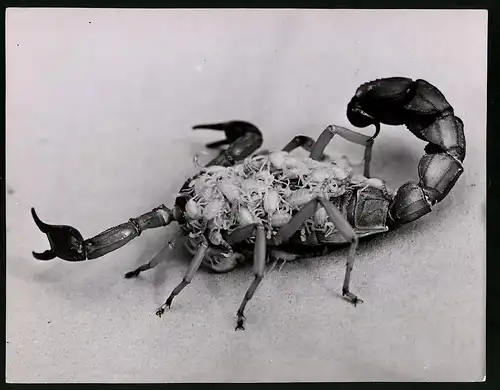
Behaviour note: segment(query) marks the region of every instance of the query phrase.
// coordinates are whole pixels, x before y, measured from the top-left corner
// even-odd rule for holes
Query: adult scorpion
[[[412,80],[401,76],[379,79],[362,84],[347,105],[347,118],[353,126],[360,128],[375,126],[375,134],[370,137],[340,126],[329,125],[316,140],[304,135],[296,136],[279,152],[254,154],[263,142],[262,132],[251,123],[239,121],[194,126],[194,129],[211,129],[225,132],[226,139],[206,145],[212,148],[228,145],[196,175],[185,182],[176,199],[172,209],[162,205],[136,218],[107,230],[90,239],[84,239],[79,231],[68,225],[50,225],[41,221],[32,207],[32,215],[39,229],[47,235],[51,249],[32,255],[38,260],[49,260],[56,257],[72,262],[98,258],[121,247],[148,229],[166,226],[176,221],[187,238],[185,242],[193,257],[183,278],[156,313],[160,317],[173,300],[192,280],[202,264],[216,272],[228,272],[253,257],[253,279],[237,312],[237,329],[244,329],[244,310],[264,276],[266,263],[301,259],[322,251],[326,253],[339,246],[349,246],[345,275],[342,288],[344,298],[355,305],[361,301],[350,289],[350,279],[359,239],[391,230],[418,219],[429,213],[434,205],[444,199],[462,174],[466,146],[462,120],[454,114],[454,110],[437,87],[422,79]],[[381,124],[406,126],[416,137],[427,142],[418,167],[418,181],[408,181],[392,194],[388,192],[383,182],[370,177],[371,154],[375,139],[379,133]],[[363,180],[357,182],[324,155],[324,150],[335,134],[365,147]],[[151,261],[126,274],[127,278],[135,277],[144,271],[155,267],[161,261],[156,257]],[[301,160],[292,158],[290,153],[300,147],[309,152],[309,156]],[[281,210],[280,202],[289,208]],[[332,229],[323,229],[328,223]]]

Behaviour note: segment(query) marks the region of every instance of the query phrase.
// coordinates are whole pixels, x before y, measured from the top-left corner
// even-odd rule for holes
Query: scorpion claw
[[[56,257],[69,261],[81,261],[86,260],[86,254],[84,246],[84,241],[83,237],[79,231],[71,226],[63,225],[49,225],[40,220],[33,207],[31,211],[33,218],[40,231],[47,235],[51,249],[47,250],[42,253],[32,252],[34,257],[39,260],[50,260]]]
[[[32,252],[34,258],[35,258],[39,260],[43,260],[45,261],[54,259],[56,256],[52,250],[47,250],[42,253]]]
[[[225,139],[224,140],[216,141],[212,143],[206,144],[206,147],[212,149],[218,148],[218,147],[229,144],[230,143],[229,140]]]
[[[202,124],[194,126],[193,127],[194,130],[203,129],[208,129],[212,130],[225,131],[226,139],[207,144],[206,146],[209,148],[216,148],[220,146],[231,144],[239,138],[243,136],[248,133],[254,133],[261,134],[257,127],[250,123],[242,121],[230,121],[228,122],[219,123],[213,124]]]

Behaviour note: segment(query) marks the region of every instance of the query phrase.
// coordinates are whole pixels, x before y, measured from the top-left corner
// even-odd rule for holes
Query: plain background
[[[479,381],[485,376],[485,188],[487,11],[190,10],[8,9],[7,16],[7,381],[19,382],[312,381]],[[188,259],[183,251],[162,252],[165,262],[134,280],[123,279],[123,274],[153,257],[177,231],[176,225],[147,232],[122,249],[97,260],[79,263],[35,261],[30,252],[48,249],[47,237],[37,230],[29,209],[34,205],[43,221],[76,226],[86,238],[164,203],[170,207],[183,180],[196,171],[191,157],[222,134],[190,130],[194,124],[239,119],[255,123],[265,134],[265,148],[281,148],[297,133],[317,137],[329,123],[351,127],[345,116],[346,105],[361,83],[390,75],[426,79],[441,89],[465,124],[467,147],[465,172],[450,194],[424,218],[360,246],[351,287],[365,302],[355,308],[338,298],[344,273],[345,249],[323,258],[289,264],[267,276],[247,308],[247,332],[234,332],[235,312],[252,278],[251,266],[223,276],[200,272],[161,320],[153,313],[183,276]],[[393,189],[417,177],[417,166],[425,145],[403,127],[383,126],[373,152],[373,175],[386,179]],[[362,157],[363,149],[336,138],[327,151],[348,153],[355,161]],[[372,135],[372,127],[361,131]]]

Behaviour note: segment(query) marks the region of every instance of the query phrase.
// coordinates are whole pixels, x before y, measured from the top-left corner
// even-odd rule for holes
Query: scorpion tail
[[[392,125],[405,125],[418,138],[429,142],[425,149],[425,153],[418,166],[419,181],[409,181],[399,188],[392,202],[389,212],[389,220],[392,228],[415,220],[430,212],[433,205],[444,199],[453,187],[463,172],[462,162],[465,158],[465,150],[466,144],[462,120],[454,115],[454,110],[443,95],[436,87],[424,80],[413,81],[407,78],[394,77],[371,81],[360,86],[348,106],[347,116],[354,126],[363,127],[370,122],[374,124],[381,123]]]

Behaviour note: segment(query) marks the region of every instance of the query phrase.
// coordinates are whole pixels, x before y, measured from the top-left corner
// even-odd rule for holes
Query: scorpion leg
[[[350,278],[353,267],[358,242],[358,238],[356,233],[350,224],[340,211],[328,200],[319,197],[310,201],[285,225],[278,231],[278,244],[287,240],[297,231],[301,228],[305,221],[314,216],[319,203],[324,207],[330,219],[343,237],[350,243],[350,247],[346,267],[346,271],[342,291],[343,296],[346,296],[349,301],[355,305],[363,301],[349,291],[350,282]]]
[[[236,162],[244,159],[249,156],[262,145],[263,139],[262,134],[258,128],[251,123],[240,121],[232,121],[224,123],[195,125],[192,129],[208,129],[221,131],[225,131],[226,139],[208,144],[207,147],[211,148],[215,148],[229,143],[229,147],[225,150],[221,151],[219,155],[207,164],[207,166],[219,165],[224,166],[231,166]]]
[[[56,257],[68,261],[83,261],[87,259],[95,259],[120,248],[141,234],[143,230],[166,226],[176,219],[173,211],[162,205],[136,218],[132,218],[127,222],[111,228],[89,239],[85,240],[80,232],[76,229],[70,226],[64,225],[50,225],[42,222],[33,208],[31,210],[33,218],[40,230],[47,235],[51,248],[42,254],[33,252],[34,257],[41,260],[49,260]]]
[[[264,276],[264,271],[266,260],[266,237],[264,228],[262,225],[258,225],[254,228],[256,237],[253,261],[253,267],[254,279],[249,287],[237,312],[237,325],[235,330],[244,330],[244,322],[245,318],[244,313],[245,308],[248,302],[253,296],[257,288],[261,282]]]
[[[318,197],[310,201],[303,206],[292,218],[288,223],[281,227],[276,236],[274,245],[278,245],[282,243],[287,241],[291,236],[301,229],[303,225],[308,219],[313,217],[317,209],[318,203]]]
[[[265,230],[262,225],[254,223],[239,228],[233,231],[228,237],[227,242],[231,244],[235,244],[253,236],[255,234],[256,238],[255,243],[253,261],[253,267],[254,279],[252,283],[249,287],[237,312],[237,325],[235,330],[244,330],[244,310],[248,302],[253,296],[257,288],[264,276],[264,272],[266,261],[266,246],[267,246]]]
[[[147,263],[140,266],[134,270],[126,273],[124,278],[131,278],[136,277],[142,272],[154,268],[163,261],[164,257],[159,255],[164,251],[162,250],[150,261]],[[169,249],[173,249],[173,245],[172,242],[168,242],[167,246]]]
[[[330,125],[323,131],[313,146],[309,157],[315,160],[319,160],[323,154],[324,150],[331,140],[333,136],[337,134],[348,141],[364,146],[365,146],[364,161],[364,177],[370,177],[370,168],[372,149],[374,141],[380,130],[380,126],[376,124],[376,132],[374,136],[370,137],[367,136],[340,126],[334,126]]]
[[[136,277],[142,272],[151,269],[155,267],[162,261],[162,257],[160,257],[158,253],[151,261],[147,263],[140,266],[134,270],[126,273],[124,278],[131,278]]]
[[[329,201],[321,198],[318,200],[325,209],[328,216],[343,237],[350,243],[345,276],[342,289],[342,295],[344,296],[352,303],[356,306],[357,303],[362,303],[363,301],[357,297],[357,296],[350,292],[350,279],[355,259],[356,251],[358,244],[358,238],[356,233],[350,224],[340,211]]]
[[[208,243],[206,239],[203,240],[199,247],[190,264],[188,269],[185,274],[180,284],[176,286],[170,295],[162,306],[156,311],[156,315],[160,317],[164,314],[166,308],[170,308],[174,297],[178,295],[192,280],[201,265],[208,248]]]
[[[269,251],[269,257],[271,264],[270,269],[266,272],[268,273],[272,272],[280,260],[282,263],[280,267],[279,270],[285,265],[285,263],[294,261],[309,257],[309,256],[292,253],[281,250],[274,249]]]

